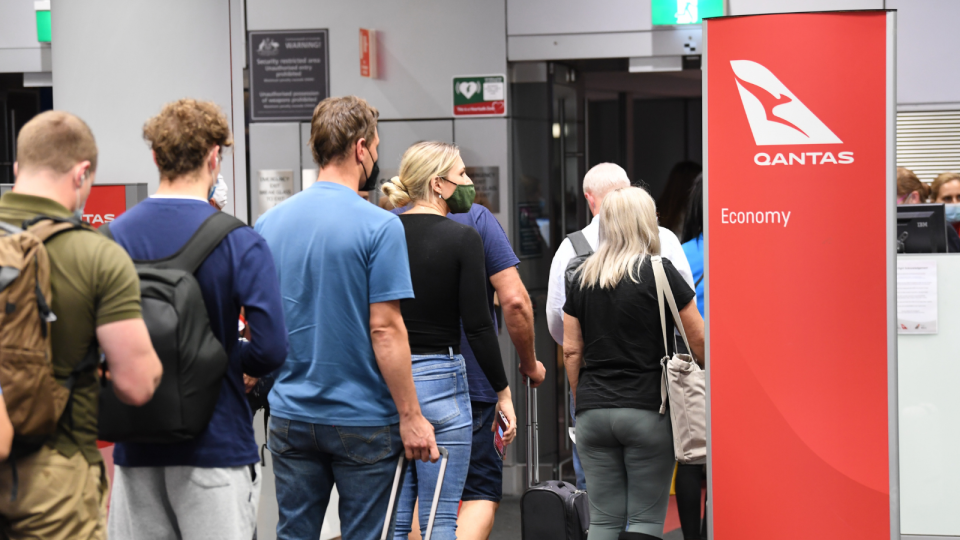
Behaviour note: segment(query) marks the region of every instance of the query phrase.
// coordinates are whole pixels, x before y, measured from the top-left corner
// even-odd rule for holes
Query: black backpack
[[[105,377],[99,401],[99,439],[103,441],[158,444],[183,442],[198,436],[206,427],[214,411],[229,361],[227,353],[212,331],[199,284],[193,274],[229,233],[246,225],[229,214],[218,212],[209,217],[179,251],[168,258],[149,261],[134,261],[139,275],[143,317],[149,331],[151,340],[163,366],[162,380],[151,401],[141,407],[128,406],[119,401]],[[108,226],[103,225],[99,230],[113,239]]]
[[[570,286],[574,283],[575,277],[580,267],[587,258],[594,253],[586,238],[582,231],[577,231],[567,236],[575,250],[576,256],[570,260],[565,270],[565,282],[566,290],[569,291]]]

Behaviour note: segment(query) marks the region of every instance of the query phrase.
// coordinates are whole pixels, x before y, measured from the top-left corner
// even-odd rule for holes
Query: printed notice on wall
[[[938,334],[937,264],[936,260],[917,260],[898,258],[897,263],[897,302],[898,334]]]
[[[294,191],[294,172],[291,170],[260,170],[258,173],[258,211],[260,215],[292,196]]]
[[[327,29],[308,31],[251,31],[248,36],[250,69],[250,85],[251,117],[253,121],[270,120],[310,120],[314,109],[319,102],[329,96],[329,62]]]
[[[500,188],[499,167],[466,167],[465,172],[469,178],[473,181],[477,195],[474,202],[487,207],[492,213],[500,213]]]

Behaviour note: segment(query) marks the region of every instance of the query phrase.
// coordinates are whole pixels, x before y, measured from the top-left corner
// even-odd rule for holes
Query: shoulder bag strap
[[[139,263],[147,263],[154,268],[169,269],[177,269],[194,274],[198,268],[229,233],[236,229],[247,226],[242,221],[228,214],[221,212],[216,212],[203,222],[187,243],[176,253],[168,258],[152,261],[135,261]]]
[[[661,379],[661,404],[659,412],[662,416],[666,410],[667,394],[667,380],[666,365],[669,354],[664,303],[664,288],[658,268],[662,270],[662,261],[659,255],[651,256],[651,263],[653,270],[655,281],[661,326],[664,345],[664,356],[661,361],[662,370]]]
[[[568,235],[567,236],[575,250],[576,256],[580,257],[590,255],[594,253],[594,251],[590,245],[582,231],[577,231]]]
[[[680,317],[679,312],[670,284],[663,267],[661,258],[657,257],[656,261],[652,261],[654,273],[660,295],[661,319],[665,343],[666,345],[666,331],[665,318],[663,308],[663,297],[665,297],[669,306],[676,326],[688,350],[692,352]]]
[[[656,284],[660,318],[665,350],[665,355],[661,362],[662,367],[661,388],[661,401],[660,414],[664,414],[666,409],[667,395],[667,363],[669,359],[669,355],[666,320],[664,305],[664,298],[666,298],[676,325],[688,350],[692,352],[683,327],[669,281],[665,273],[660,256],[651,256],[651,262]]]

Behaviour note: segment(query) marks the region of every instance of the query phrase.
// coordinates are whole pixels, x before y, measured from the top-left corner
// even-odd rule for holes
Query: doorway
[[[678,162],[702,163],[702,124],[701,75],[698,62],[685,71],[630,73],[628,58],[612,59],[517,63],[511,66],[511,174],[513,182],[514,248],[521,260],[520,273],[534,304],[537,357],[547,369],[547,379],[538,392],[540,477],[574,481],[571,454],[569,402],[569,387],[562,359],[562,350],[549,334],[545,310],[551,262],[559,244],[568,235],[588,225],[591,216],[582,192],[583,177],[591,166],[608,161],[622,166],[635,185],[646,188],[656,201],[664,192],[672,169]],[[518,421],[525,426],[524,409],[517,399]],[[526,440],[521,435],[517,455],[525,455]]]

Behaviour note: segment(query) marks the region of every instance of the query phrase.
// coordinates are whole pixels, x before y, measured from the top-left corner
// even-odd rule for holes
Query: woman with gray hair
[[[591,520],[591,540],[635,540],[662,538],[674,460],[670,414],[660,415],[661,359],[674,353],[664,349],[658,300],[651,258],[661,252],[655,204],[646,191],[634,187],[615,190],[605,197],[600,209],[599,248],[583,262],[567,292],[564,308],[564,360],[576,407],[578,452],[590,486]],[[704,328],[693,291],[668,259],[662,259],[663,267],[680,311],[680,317],[695,358],[704,358]],[[674,335],[673,319],[667,316],[667,335]]]

